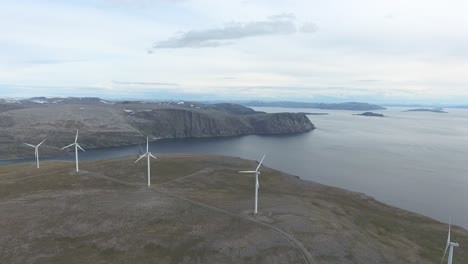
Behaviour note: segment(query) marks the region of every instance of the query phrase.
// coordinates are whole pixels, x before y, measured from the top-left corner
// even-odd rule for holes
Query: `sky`
[[[361,101],[385,103],[468,103],[468,0],[391,0],[222,0],[47,0],[0,0],[0,97],[65,96],[98,96],[104,98],[181,99],[202,100],[280,100],[303,101]]]

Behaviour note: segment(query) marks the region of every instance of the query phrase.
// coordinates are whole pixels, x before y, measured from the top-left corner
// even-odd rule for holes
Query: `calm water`
[[[299,135],[275,137],[251,136],[217,139],[165,140],[151,143],[151,150],[155,153],[205,153],[235,156],[251,159],[260,159],[264,152],[268,155],[264,162],[267,166],[300,176],[305,179],[364,193],[373,197],[382,202],[422,214],[446,222],[450,214],[454,223],[468,228],[468,110],[449,110],[449,114],[402,112],[403,108],[392,108],[381,112],[388,116],[384,118],[353,116],[351,111],[325,111],[313,109],[255,108],[267,112],[327,112],[331,115],[309,117],[318,128],[312,132]],[[93,150],[80,154],[80,159],[87,160],[138,154],[138,146]]]

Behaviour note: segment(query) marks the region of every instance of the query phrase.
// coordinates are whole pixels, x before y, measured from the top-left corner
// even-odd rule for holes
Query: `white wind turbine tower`
[[[73,146],[75,147],[75,151],[76,167],[76,172],[79,172],[78,154],[78,148],[83,151],[85,152],[85,151],[77,142],[79,130],[77,130],[77,131],[74,143],[71,144],[62,148],[62,150],[70,147]]]
[[[147,144],[146,153],[145,153],[138,158],[135,162],[136,163],[140,160],[145,157],[147,157],[147,166],[148,170],[147,185],[149,187],[151,183],[150,165],[150,158],[158,159],[156,157],[152,155],[152,154],[149,150],[149,141],[147,136]]]
[[[448,249],[449,249],[448,261],[447,262],[448,264],[452,264],[453,256],[453,248],[455,247],[459,247],[459,244],[456,242],[452,242],[451,239],[451,219],[449,219],[449,230],[448,235],[447,242],[443,257],[441,261],[441,264],[443,262]]]
[[[248,174],[255,174],[255,200],[254,213],[256,216],[258,209],[258,198],[259,182],[258,177],[260,174],[259,169],[265,157],[265,155],[264,155],[260,162],[255,170],[256,171],[239,171],[239,173]]]
[[[42,144],[47,140],[45,139],[37,145],[35,146],[31,144],[25,143],[24,144],[29,146],[35,148],[35,157],[37,165],[37,168],[40,168],[39,161],[39,154],[38,149],[40,145],[41,147],[41,143]]]

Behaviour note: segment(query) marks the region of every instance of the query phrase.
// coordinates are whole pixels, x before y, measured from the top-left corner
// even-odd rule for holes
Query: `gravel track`
[[[148,190],[154,192],[174,198],[202,207],[224,214],[228,215],[232,217],[239,218],[248,222],[256,224],[261,226],[266,227],[276,232],[282,236],[298,250],[300,251],[304,258],[305,262],[309,264],[315,264],[317,263],[312,256],[300,241],[299,241],[291,234],[275,226],[261,221],[254,218],[237,214],[226,210],[202,203],[192,200],[182,196],[171,193],[165,191],[159,190],[159,187],[178,181],[192,177],[200,174],[215,171],[211,168],[206,168],[197,172],[169,181],[148,188]],[[140,184],[132,183],[106,176],[102,175],[98,173],[87,171],[82,171],[87,174],[95,177],[112,181],[128,186],[139,187],[143,186]]]

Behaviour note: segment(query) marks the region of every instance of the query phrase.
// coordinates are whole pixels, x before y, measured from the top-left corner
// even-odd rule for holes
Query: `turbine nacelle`
[[[259,175],[262,173],[258,171],[239,171],[240,174],[255,174]]]
[[[148,157],[148,156],[152,158],[156,159],[158,158],[151,154],[153,153],[150,152],[146,152],[148,153],[144,153],[144,154],[139,156],[139,158],[133,163],[136,163],[142,159],[142,158],[147,157]]]

